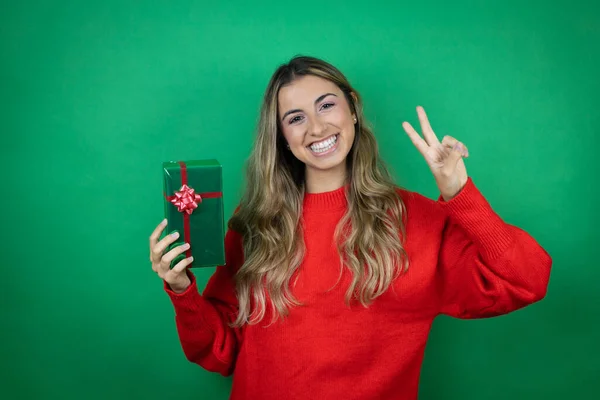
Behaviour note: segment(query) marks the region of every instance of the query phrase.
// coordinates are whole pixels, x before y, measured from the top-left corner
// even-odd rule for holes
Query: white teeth
[[[334,136],[321,142],[315,143],[311,145],[310,146],[311,150],[316,153],[319,153],[324,152],[332,148],[335,144],[337,140],[337,135]]]

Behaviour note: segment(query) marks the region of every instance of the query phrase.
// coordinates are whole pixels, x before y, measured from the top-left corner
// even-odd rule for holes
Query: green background
[[[2,245],[0,375],[3,399],[227,399],[231,381],[186,362],[178,343],[172,307],[148,261],[148,237],[163,214],[161,162],[173,159],[216,158],[223,164],[225,217],[229,217],[240,195],[243,165],[250,149],[262,93],[275,66],[298,53],[319,56],[339,66],[364,97],[367,117],[372,121],[384,155],[401,185],[436,198],[436,187],[426,165],[401,128],[402,120],[417,124],[415,106],[423,104],[438,135],[451,134],[469,145],[468,171],[500,216],[532,233],[554,258],[554,268],[546,300],[509,316],[486,320],[461,321],[443,317],[435,321],[422,372],[420,399],[582,399],[599,390],[600,289],[597,174],[600,77],[600,5],[591,1],[454,1],[391,2],[363,1],[246,2],[238,1],[23,1],[3,4],[0,14],[0,124],[3,177],[1,241]],[[209,269],[198,272],[201,288],[213,271]]]

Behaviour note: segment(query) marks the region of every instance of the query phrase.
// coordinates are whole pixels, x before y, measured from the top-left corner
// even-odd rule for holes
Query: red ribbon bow
[[[198,207],[198,203],[202,203],[202,198],[199,194],[195,193],[195,189],[191,188],[186,184],[184,184],[179,191],[175,192],[173,196],[169,196],[168,199],[170,202],[176,206],[179,212],[185,212],[188,214],[192,214],[194,210]]]

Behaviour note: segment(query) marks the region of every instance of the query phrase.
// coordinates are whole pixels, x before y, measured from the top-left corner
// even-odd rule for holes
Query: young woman
[[[276,70],[265,92],[256,142],[248,164],[248,182],[244,196],[229,222],[225,240],[227,264],[218,268],[200,295],[193,273],[187,268],[193,260],[185,258],[170,270],[170,261],[186,250],[185,246],[164,252],[177,236],[159,239],[167,222],[159,224],[149,238],[152,267],[162,280],[176,312],[176,323],[183,351],[190,361],[222,375],[234,374],[231,399],[349,399],[416,399],[420,370],[429,331],[435,316],[443,314],[459,318],[484,318],[508,313],[543,299],[547,291],[552,258],[528,233],[501,220],[467,174],[463,158],[469,156],[466,146],[453,137],[437,138],[422,107],[417,107],[423,138],[405,121],[404,129],[430,168],[441,194],[437,201],[395,186],[380,158],[375,138],[365,122],[360,95],[335,67],[319,59],[298,56]]]

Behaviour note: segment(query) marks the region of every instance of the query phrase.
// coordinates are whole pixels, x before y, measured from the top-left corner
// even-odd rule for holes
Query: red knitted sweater
[[[340,263],[333,240],[334,229],[347,207],[343,188],[331,192],[306,195],[303,208],[306,254],[292,293],[305,305],[291,309],[289,317],[271,325],[269,312],[263,323],[234,330],[225,324],[235,316],[236,300],[232,277],[243,261],[240,235],[230,230],[225,237],[227,266],[218,267],[201,295],[191,272],[192,284],[183,294],[175,294],[164,284],[176,312],[176,324],[183,351],[189,360],[210,371],[233,376],[231,399],[274,400],[356,399],[413,400],[417,398],[421,364],[432,321],[439,313],[459,318],[482,318],[508,313],[540,300],[546,295],[552,261],[546,251],[526,232],[505,222],[495,213],[470,179],[462,191],[449,202],[431,200],[414,192],[400,190],[407,206],[406,249],[410,262],[409,271],[397,279],[389,290],[366,309],[359,305],[345,306],[344,297],[351,274],[345,271],[338,285]]]

